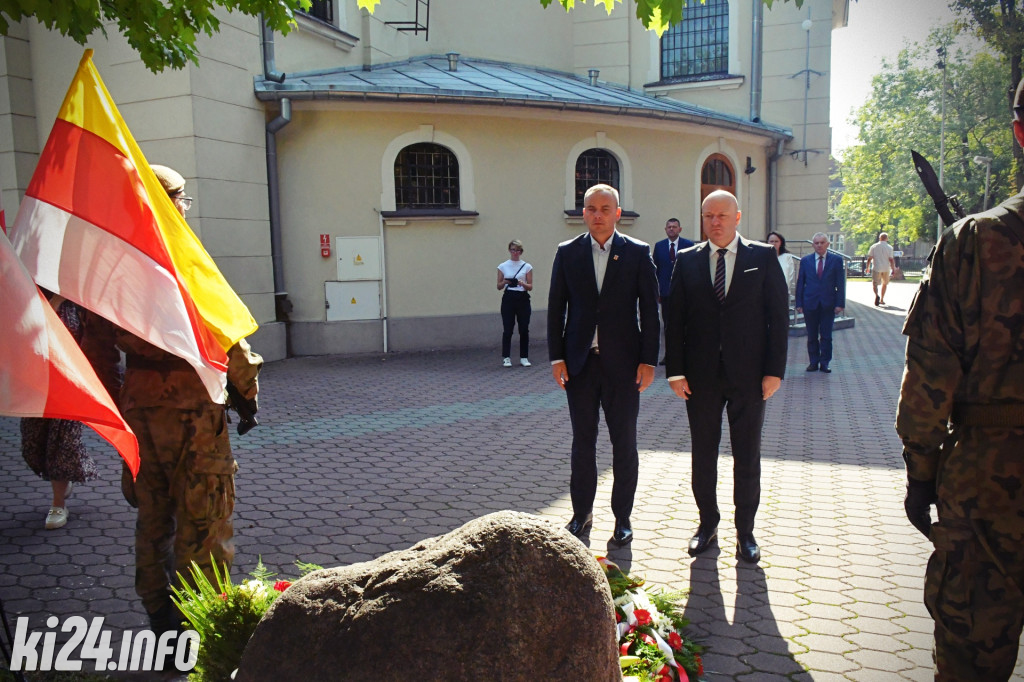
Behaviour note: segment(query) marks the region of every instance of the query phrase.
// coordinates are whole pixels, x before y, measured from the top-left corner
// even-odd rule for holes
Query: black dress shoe
[[[622,546],[628,544],[632,541],[633,537],[630,520],[628,518],[623,520],[616,520],[613,535],[610,541],[617,545]]]
[[[823,365],[820,367],[820,371],[826,373],[831,373],[832,371],[827,365]]]
[[[818,365],[814,363],[810,363],[806,368],[806,371],[810,372],[817,371],[818,369]]]
[[[739,535],[737,546],[737,558],[748,563],[757,563],[760,558],[760,549],[752,534]]]
[[[707,550],[714,542],[717,536],[717,528],[709,528],[699,527],[697,532],[689,542],[688,550],[689,556],[695,556],[700,554]]]
[[[578,538],[582,536],[588,527],[592,526],[593,518],[592,512],[581,516],[575,514],[566,527],[566,529],[573,535]]]

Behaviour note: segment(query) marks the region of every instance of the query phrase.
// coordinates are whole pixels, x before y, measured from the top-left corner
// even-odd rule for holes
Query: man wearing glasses
[[[934,621],[936,680],[1008,680],[1014,671],[1024,618],[1024,377],[1024,193],[1019,193],[993,209],[964,218],[945,232],[936,246],[902,330],[909,340],[895,427],[903,442],[908,479],[905,506],[909,521],[935,545],[925,575],[925,603]],[[1024,147],[1024,79],[1016,88],[1012,126],[1015,140]],[[938,522],[932,524],[930,505],[937,506]]]

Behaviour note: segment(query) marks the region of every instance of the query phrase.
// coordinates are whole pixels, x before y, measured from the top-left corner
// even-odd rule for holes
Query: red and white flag
[[[257,329],[256,322],[168,197],[131,134],[91,60],[92,50],[86,50],[58,115],[9,234],[15,251],[36,283],[99,314],[137,336],[191,363],[215,402],[224,402],[228,348]]]
[[[0,325],[5,331],[4,353],[0,353],[0,414],[16,417],[39,417],[82,421],[115,447],[135,475],[138,471],[140,459],[137,439],[122,417],[85,356],[16,256],[6,235],[0,233],[0,279],[4,292],[0,299]]]

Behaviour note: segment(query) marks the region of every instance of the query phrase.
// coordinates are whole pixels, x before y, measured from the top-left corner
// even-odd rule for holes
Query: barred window
[[[459,194],[459,166],[457,157],[451,150],[441,145],[430,143],[418,143],[405,147],[396,158],[394,168],[396,205],[396,209],[458,209],[460,205]]]
[[[712,185],[721,188],[729,189],[735,187],[733,172],[727,161],[722,157],[718,155],[712,155],[702,168],[701,177],[702,185]]]
[[[312,0],[311,5],[306,12],[308,15],[332,24],[334,23],[334,0]]]
[[[682,21],[667,30],[661,39],[661,79],[666,80],[728,73],[728,46],[729,36],[728,23],[729,13],[728,0],[707,0],[703,4],[692,2],[685,7]]]
[[[593,148],[583,152],[577,159],[575,173],[575,205],[577,209],[582,209],[584,205],[584,195],[589,187],[601,183],[609,185],[618,190],[620,182],[619,162],[610,152],[602,149]]]

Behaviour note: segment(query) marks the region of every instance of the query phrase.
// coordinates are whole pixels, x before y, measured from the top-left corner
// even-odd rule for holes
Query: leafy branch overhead
[[[48,29],[57,31],[83,45],[97,30],[106,37],[108,24],[116,24],[117,31],[122,33],[150,71],[159,72],[167,68],[181,69],[189,62],[197,63],[196,37],[202,33],[211,36],[219,31],[219,21],[214,13],[218,7],[252,16],[262,15],[274,30],[287,34],[294,23],[294,12],[310,8],[310,0],[103,0],[99,2],[85,2],[81,0],[0,0],[0,35],[7,35],[11,24],[31,16]]]
[[[659,36],[672,25],[682,20],[685,7],[698,4],[704,4],[705,0],[634,0],[636,5],[636,15],[645,28],[656,31]],[[381,0],[357,0],[358,7],[366,9],[372,14]],[[616,3],[621,3],[623,0],[593,0],[595,5],[603,3],[607,12],[611,13]],[[794,2],[798,9],[803,5],[804,0],[763,0],[769,9],[775,1],[782,3]],[[568,12],[575,7],[577,0],[557,0]],[[553,0],[539,0],[541,5],[546,8],[551,4]],[[579,0],[584,5],[587,0]]]

